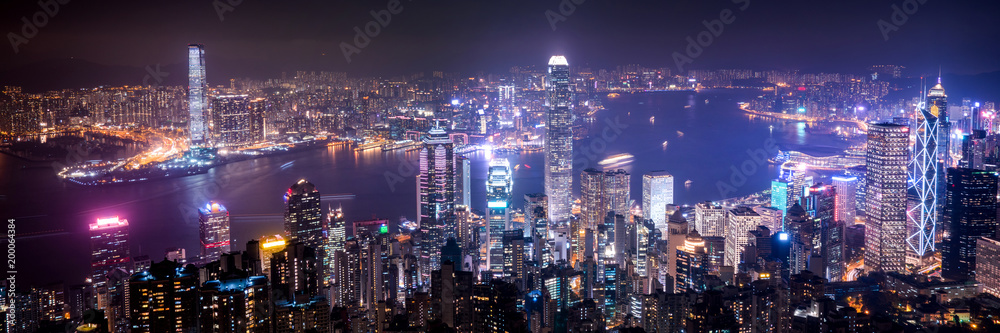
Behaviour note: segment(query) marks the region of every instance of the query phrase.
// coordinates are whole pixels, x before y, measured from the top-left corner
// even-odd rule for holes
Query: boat
[[[598,164],[606,168],[613,168],[623,166],[629,164],[634,160],[634,156],[628,153],[624,153],[611,156],[599,162]]]
[[[662,146],[664,150],[666,149],[668,145],[668,141],[666,140],[665,139],[662,143]]]
[[[655,120],[655,116],[651,116],[649,119],[650,124],[653,125]]]
[[[610,93],[606,96],[609,98],[616,98],[620,97],[620,94],[616,93]]]
[[[684,183],[686,188],[690,188],[692,186],[693,182],[692,180],[688,180]]]

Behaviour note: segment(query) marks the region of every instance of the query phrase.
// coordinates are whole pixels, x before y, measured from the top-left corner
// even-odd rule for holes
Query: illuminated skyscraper
[[[419,162],[420,172],[417,178],[418,186],[417,200],[418,204],[418,224],[422,225],[434,221],[438,223],[444,223],[445,218],[453,211],[455,200],[456,182],[454,145],[443,128],[435,126],[428,132],[428,136],[423,139],[424,145],[420,152]]]
[[[230,252],[230,218],[228,210],[223,206],[216,202],[209,202],[205,207],[199,208],[199,218],[202,260],[213,261],[219,260],[221,254]]]
[[[284,250],[286,243],[285,239],[280,235],[275,235],[262,237],[261,241],[259,242],[261,255],[260,255],[262,263],[262,271],[264,276],[270,276],[270,267],[271,269],[270,261],[272,258],[273,254]]]
[[[570,81],[568,62],[564,56],[552,56],[548,64],[548,110],[546,120],[545,154],[545,193],[548,197],[549,209],[549,223],[568,223],[571,212],[572,167],[573,143]]]
[[[604,176],[604,201],[607,206],[608,211],[613,211],[617,214],[628,216],[631,220],[630,204],[631,200],[630,193],[630,174],[624,170],[620,169],[619,170],[607,171]],[[592,227],[596,228],[596,222]]]
[[[153,263],[149,270],[135,274],[129,281],[129,303],[131,332],[188,332],[198,330],[198,295],[199,277],[198,270],[192,266],[186,266],[172,261],[166,260],[158,263]]]
[[[337,265],[336,260],[337,252],[343,252],[346,240],[346,221],[341,206],[336,209],[328,208],[327,221],[326,221],[328,241],[328,250],[324,258],[324,264],[328,270],[326,276],[333,282],[337,281],[335,274]]]
[[[604,193],[604,172],[590,168],[585,170],[581,174],[581,218],[585,229],[595,229],[597,225],[603,222],[607,213],[608,209]]]
[[[674,177],[665,171],[654,171],[643,175],[643,184],[642,205],[643,219],[652,219],[656,228],[661,230],[667,227],[666,206],[674,203],[674,195],[673,191],[674,185]]]
[[[906,210],[907,166],[909,162],[909,128],[903,125],[889,123],[869,124],[866,157],[867,174],[866,179],[866,207],[867,219],[865,231],[865,267],[870,272],[899,272],[904,271],[906,231]]]
[[[91,280],[95,287],[103,286],[108,273],[116,269],[123,269],[130,272],[131,265],[130,261],[131,257],[128,243],[129,233],[129,222],[116,216],[112,217],[99,219],[89,226],[91,243]]]
[[[490,271],[498,277],[503,273],[504,265],[504,257],[503,240],[504,230],[510,229],[510,198],[512,187],[512,176],[509,162],[505,159],[495,159],[490,162],[487,179],[487,187],[489,238],[489,255],[488,262]]]
[[[293,244],[298,242],[315,250],[317,258],[322,260],[326,255],[329,240],[324,229],[322,211],[320,203],[321,197],[320,193],[313,184],[304,179],[300,179],[288,189],[285,195],[285,233],[288,238],[288,243]],[[326,266],[320,268],[325,270]]]
[[[695,228],[702,237],[726,237],[726,210],[720,206],[710,202],[696,203],[695,210]]]
[[[252,100],[246,95],[223,95],[212,98],[213,142],[221,146],[234,146],[247,145],[262,141],[264,137],[263,126],[263,99]]]
[[[942,111],[935,105],[931,105],[925,108],[916,108],[916,140],[913,151],[912,180],[912,185],[917,197],[917,202],[907,214],[913,227],[913,232],[907,239],[907,243],[916,254],[922,256],[928,251],[934,251],[935,245],[934,238],[938,217],[937,213],[940,181],[938,143],[939,137],[939,117]]]
[[[832,176],[832,184],[837,190],[835,220],[841,221],[845,222],[845,227],[855,224],[858,178],[853,176]]]
[[[188,102],[190,118],[189,123],[189,132],[192,144],[204,144],[206,139],[205,134],[207,130],[206,122],[207,86],[204,55],[204,46],[200,44],[188,44],[189,68],[188,76],[189,80],[188,93]]]
[[[724,260],[726,266],[737,267],[742,261],[742,256],[749,239],[749,232],[755,229],[762,224],[762,217],[751,209],[746,207],[738,207],[738,208],[726,211],[726,224],[725,233],[726,243]]]
[[[783,217],[787,214],[789,194],[789,185],[787,181],[779,179],[776,179],[771,181],[771,206],[781,211]]]
[[[467,207],[471,206],[471,163],[469,159],[463,156],[456,156],[455,161],[455,183],[456,181],[455,190],[455,205],[463,205]]]

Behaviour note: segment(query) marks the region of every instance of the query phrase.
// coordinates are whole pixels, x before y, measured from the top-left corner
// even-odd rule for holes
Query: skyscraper
[[[444,129],[438,126],[434,126],[423,140],[424,146],[420,152],[419,164],[420,172],[417,178],[418,224],[422,225],[432,220],[443,224],[445,219],[453,210],[455,202],[455,164],[454,145]]]
[[[299,242],[315,250],[318,258],[324,258],[327,252],[328,239],[325,234],[322,212],[320,203],[321,197],[320,193],[313,184],[304,179],[300,179],[288,189],[284,197],[285,205],[285,233],[288,238],[288,243],[291,244]]]
[[[835,220],[841,221],[845,221],[845,226],[849,226],[855,224],[856,208],[857,177],[851,176],[832,176],[832,184],[837,190]]]
[[[993,172],[961,168],[949,168],[947,172],[947,185],[944,220],[949,236],[942,241],[942,276],[951,279],[969,279],[976,274],[976,242],[981,237],[995,237],[998,229],[997,214],[998,174]]]
[[[864,258],[866,269],[871,272],[899,272],[904,271],[906,230],[906,208],[907,166],[909,162],[909,129],[904,125],[888,123],[869,124],[866,157],[867,174],[866,181],[866,212],[868,217],[865,230],[865,253]]]
[[[487,185],[487,198],[489,234],[489,269],[497,277],[503,273],[504,257],[503,239],[504,231],[510,229],[510,198],[512,187],[512,179],[511,170],[508,160],[500,158],[492,160],[489,165]]]
[[[206,204],[206,206],[199,209],[199,218],[202,260],[211,261],[219,260],[221,254],[230,252],[230,218],[228,210],[220,204],[214,201]]]
[[[749,232],[755,229],[761,224],[762,220],[761,216],[748,207],[740,207],[726,211],[726,220],[727,224],[725,234],[726,241],[725,254],[725,266],[737,267],[742,261],[742,256],[749,238]]]
[[[771,181],[771,206],[781,211],[783,217],[787,214],[787,210],[789,205],[788,198],[789,200],[789,185],[787,181],[779,179],[776,179]]]
[[[605,183],[604,178],[604,172],[593,168],[589,168],[581,172],[581,203],[580,207],[581,211],[581,219],[586,229],[594,229],[599,224],[603,222],[608,210],[607,203],[605,202],[604,187]]]
[[[198,270],[192,266],[187,266],[168,260],[153,264],[149,270],[135,274],[129,281],[129,304],[131,332],[181,332],[197,330],[199,277]]]
[[[726,211],[722,207],[711,202],[705,202],[696,204],[695,209],[695,228],[702,237],[726,237]]]
[[[620,214],[631,218],[630,205],[631,201],[630,192],[630,174],[624,170],[618,169],[619,170],[607,171],[604,176],[604,200],[607,206],[608,211],[613,211],[617,214]],[[596,223],[593,227],[596,227]]]
[[[568,223],[571,211],[572,170],[573,141],[572,128],[571,96],[568,62],[564,56],[552,56],[548,64],[548,104],[549,108],[546,119],[545,156],[545,193],[548,197],[549,209],[549,223]]]
[[[667,220],[666,213],[666,205],[670,205],[674,203],[674,195],[673,191],[674,185],[674,177],[665,171],[653,171],[643,175],[642,210],[644,219],[652,219],[657,229],[662,229],[666,227]]]
[[[456,156],[455,161],[455,174],[456,172],[455,180],[456,184],[455,189],[455,205],[463,205],[467,207],[471,206],[471,163],[469,159],[463,156]]]
[[[89,226],[91,243],[91,280],[94,286],[99,288],[104,285],[106,275],[116,269],[123,269],[130,272],[130,262],[131,258],[128,241],[129,235],[129,221],[116,217],[102,218]]]
[[[939,186],[941,182],[939,170],[940,165],[939,158],[939,117],[943,111],[935,105],[916,109],[916,140],[913,151],[912,184],[917,197],[917,203],[908,212],[908,216],[914,229],[907,239],[907,243],[917,255],[922,256],[929,251],[934,251],[935,244],[934,240],[938,217]]]
[[[188,76],[189,81],[188,92],[188,102],[190,118],[189,123],[189,133],[192,144],[201,144],[205,143],[205,133],[207,129],[206,122],[207,87],[204,54],[204,46],[200,44],[188,44],[189,69]]]

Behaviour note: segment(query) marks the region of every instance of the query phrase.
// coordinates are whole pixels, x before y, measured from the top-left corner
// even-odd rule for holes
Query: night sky
[[[9,41],[11,32],[21,35],[23,16],[29,19],[42,9],[35,0],[19,0],[0,3],[0,30],[8,37],[0,54],[0,83],[18,83],[11,71],[33,70],[43,63],[70,59],[102,65],[141,68],[150,65],[184,65],[186,43],[204,43],[209,57],[209,77],[277,77],[281,71],[327,70],[387,76],[433,70],[456,71],[505,71],[513,65],[542,65],[551,54],[566,54],[572,65],[602,67],[633,63],[676,68],[671,55],[687,46],[685,38],[706,30],[701,21],[718,19],[722,10],[733,10],[735,18],[688,68],[798,69],[813,72],[858,72],[873,64],[901,64],[916,73],[936,73],[939,65],[948,73],[969,75],[1000,70],[1000,20],[1000,2],[963,0],[846,0],[842,1],[764,0],[582,1],[553,31],[545,11],[559,12],[560,3],[575,0],[491,1],[461,1],[401,0],[401,10],[349,64],[340,49],[341,42],[352,43],[355,25],[361,28],[373,19],[369,12],[385,10],[389,1],[297,1],[217,0],[216,4],[237,4],[220,19],[212,0],[150,1],[67,1],[16,54]],[[907,2],[919,4],[914,13],[885,40],[877,22],[882,19],[892,24],[893,5],[903,6]]]

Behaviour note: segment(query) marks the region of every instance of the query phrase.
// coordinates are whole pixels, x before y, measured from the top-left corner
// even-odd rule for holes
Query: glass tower
[[[671,174],[664,171],[654,171],[643,175],[643,179],[642,210],[644,219],[653,221],[656,228],[661,230],[666,228],[667,224],[666,211],[666,206],[673,204],[673,196],[674,180]]]
[[[189,122],[189,133],[192,144],[201,144],[205,143],[206,124],[205,123],[207,98],[206,100],[207,87],[204,54],[204,46],[200,44],[189,44],[189,71],[188,75],[189,79],[188,93],[190,121]]]
[[[199,208],[199,218],[201,245],[201,254],[204,259],[210,261],[219,260],[221,255],[230,252],[230,218],[228,210],[223,206],[216,202],[208,202],[205,207]]]
[[[504,251],[502,242],[505,230],[510,229],[510,216],[509,211],[512,186],[512,178],[510,165],[507,159],[493,159],[489,166],[486,188],[487,188],[489,235],[489,249],[488,266],[491,272],[498,278],[503,273],[504,265]]]
[[[564,223],[569,221],[571,210],[572,166],[573,141],[572,128],[571,98],[569,72],[569,66],[564,56],[552,56],[548,64],[548,100],[549,108],[546,119],[545,156],[545,193],[548,197],[550,223]]]
[[[865,230],[865,249],[864,260],[866,268],[869,272],[903,272],[905,263],[906,219],[907,199],[906,195],[907,183],[907,166],[910,162],[909,153],[909,130],[908,126],[889,123],[869,124],[866,157],[867,174],[866,181],[866,210],[868,218]]]

